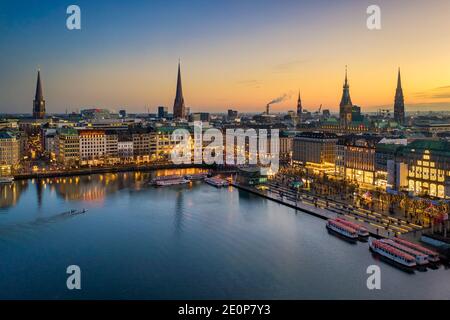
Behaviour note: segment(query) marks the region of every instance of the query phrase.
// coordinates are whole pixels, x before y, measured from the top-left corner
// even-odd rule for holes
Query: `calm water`
[[[364,243],[352,245],[326,232],[325,221],[233,188],[219,189],[200,183],[181,187],[155,188],[145,185],[151,174],[129,173],[100,175],[40,181],[18,181],[12,186],[1,186],[0,199],[0,298],[48,298],[195,299],[241,298],[245,299],[362,298],[441,298],[450,299],[450,271],[442,266],[437,270],[408,274],[374,258]],[[70,291],[66,289],[66,267],[73,264],[79,265],[82,271],[82,291]],[[382,290],[369,291],[366,286],[366,267],[372,264],[379,264],[382,272]],[[87,214],[69,217],[60,215],[64,210],[88,208]]]

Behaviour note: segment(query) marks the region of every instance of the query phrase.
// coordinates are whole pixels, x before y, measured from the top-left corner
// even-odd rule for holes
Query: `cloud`
[[[296,71],[299,65],[300,65],[307,62],[307,60],[294,60],[292,61],[291,61],[275,65],[273,68],[274,73],[287,73]]]
[[[450,99],[450,86],[440,86],[442,87],[437,87],[433,89],[427,91],[417,92],[414,95],[415,97],[429,99]]]
[[[247,87],[260,88],[262,84],[259,80],[253,79],[249,79],[251,80],[243,80],[237,81],[237,84]]]

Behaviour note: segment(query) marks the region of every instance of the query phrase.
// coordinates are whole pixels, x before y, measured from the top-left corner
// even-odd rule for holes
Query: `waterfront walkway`
[[[269,183],[266,190],[259,190],[250,186],[243,186],[233,181],[232,185],[237,188],[245,190],[276,202],[313,215],[325,219],[335,218],[339,216],[351,221],[355,222],[367,228],[371,235],[377,237],[391,237],[395,235],[400,236],[409,240],[413,240],[417,242],[420,237],[423,228],[421,226],[412,224],[402,219],[392,217],[379,213],[359,208],[332,200],[326,199],[304,194],[298,194],[294,191]]]

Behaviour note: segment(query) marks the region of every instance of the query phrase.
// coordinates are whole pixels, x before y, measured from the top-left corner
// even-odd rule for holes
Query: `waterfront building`
[[[398,123],[402,125],[405,123],[405,112],[404,99],[402,87],[401,82],[400,68],[399,67],[398,72],[397,86],[396,90],[394,106],[394,120]]]
[[[416,195],[423,195],[441,198],[450,198],[450,141],[442,139],[423,139],[413,141],[399,151],[399,155],[402,157],[402,161],[408,166],[408,190]]]
[[[402,147],[407,145],[407,139],[390,139],[384,138],[376,145],[375,160],[375,185],[383,190],[390,189],[399,190],[407,184],[406,176],[407,174],[407,169],[403,163],[399,163],[397,156],[398,152]]]
[[[19,165],[20,157],[20,142],[16,135],[12,132],[8,131],[0,131],[0,175],[7,175],[11,173],[11,170]]]
[[[182,89],[181,75],[180,66],[180,62],[178,65],[178,73],[177,82],[176,93],[174,101],[173,112],[173,118],[176,119],[185,119],[186,117],[186,112],[184,99]]]
[[[250,166],[246,167],[242,167],[238,168],[238,171],[236,179],[237,183],[241,185],[248,186],[254,186],[266,183],[268,178],[264,175],[265,176],[261,175],[261,168],[257,166]]]
[[[292,159],[293,146],[293,142],[295,134],[289,134],[291,133],[285,131],[281,131],[279,137],[279,143],[280,147],[279,152],[279,158],[282,163],[290,163]]]
[[[70,166],[77,165],[80,159],[80,143],[78,133],[76,129],[69,127],[59,128],[57,134],[57,161],[62,164]]]
[[[79,129],[80,151],[80,165],[87,165],[91,166],[100,165],[105,163],[106,151],[106,137],[105,130],[93,129]]]
[[[341,128],[345,129],[349,126],[352,121],[352,116],[353,106],[350,95],[349,86],[347,75],[347,67],[346,67],[344,84],[343,86],[343,90],[339,111],[340,124]]]
[[[133,151],[134,159],[137,164],[142,163],[148,163],[151,158],[151,151],[152,129],[145,127],[138,126],[140,127],[134,127],[130,129],[131,138],[133,142]]]
[[[134,144],[133,140],[131,136],[127,134],[123,134],[119,136],[117,150],[118,148],[118,156],[121,162],[124,163],[133,162],[134,158],[134,154],[133,149]]]
[[[336,147],[336,176],[337,176],[348,181],[354,182],[361,186],[365,186],[369,187],[375,185],[375,163],[376,145],[381,139],[381,137],[369,135],[348,135],[339,138]]]
[[[109,164],[115,164],[119,162],[118,147],[118,136],[119,134],[117,130],[109,129],[110,130],[105,130],[106,148],[105,157],[105,162]]]
[[[43,91],[40,74],[40,70],[38,70],[37,81],[35,96],[35,98],[33,102],[33,118],[38,119],[43,119],[45,116],[45,111],[46,113],[45,106],[45,101],[43,95]]]
[[[292,163],[305,168],[315,174],[324,173],[334,173],[335,168],[336,150],[336,145],[338,138],[335,134],[323,132],[304,132],[295,136],[293,140],[293,144]]]
[[[55,159],[57,152],[58,145],[57,140],[57,129],[55,128],[44,128],[42,131],[42,137],[44,150],[49,157],[50,160],[55,160]]]

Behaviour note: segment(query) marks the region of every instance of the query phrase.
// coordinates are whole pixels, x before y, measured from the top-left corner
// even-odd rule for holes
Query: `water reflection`
[[[15,206],[18,202],[22,193],[28,188],[28,180],[24,180],[20,181],[17,181],[11,184],[5,185],[0,185],[0,209],[6,209]]]

